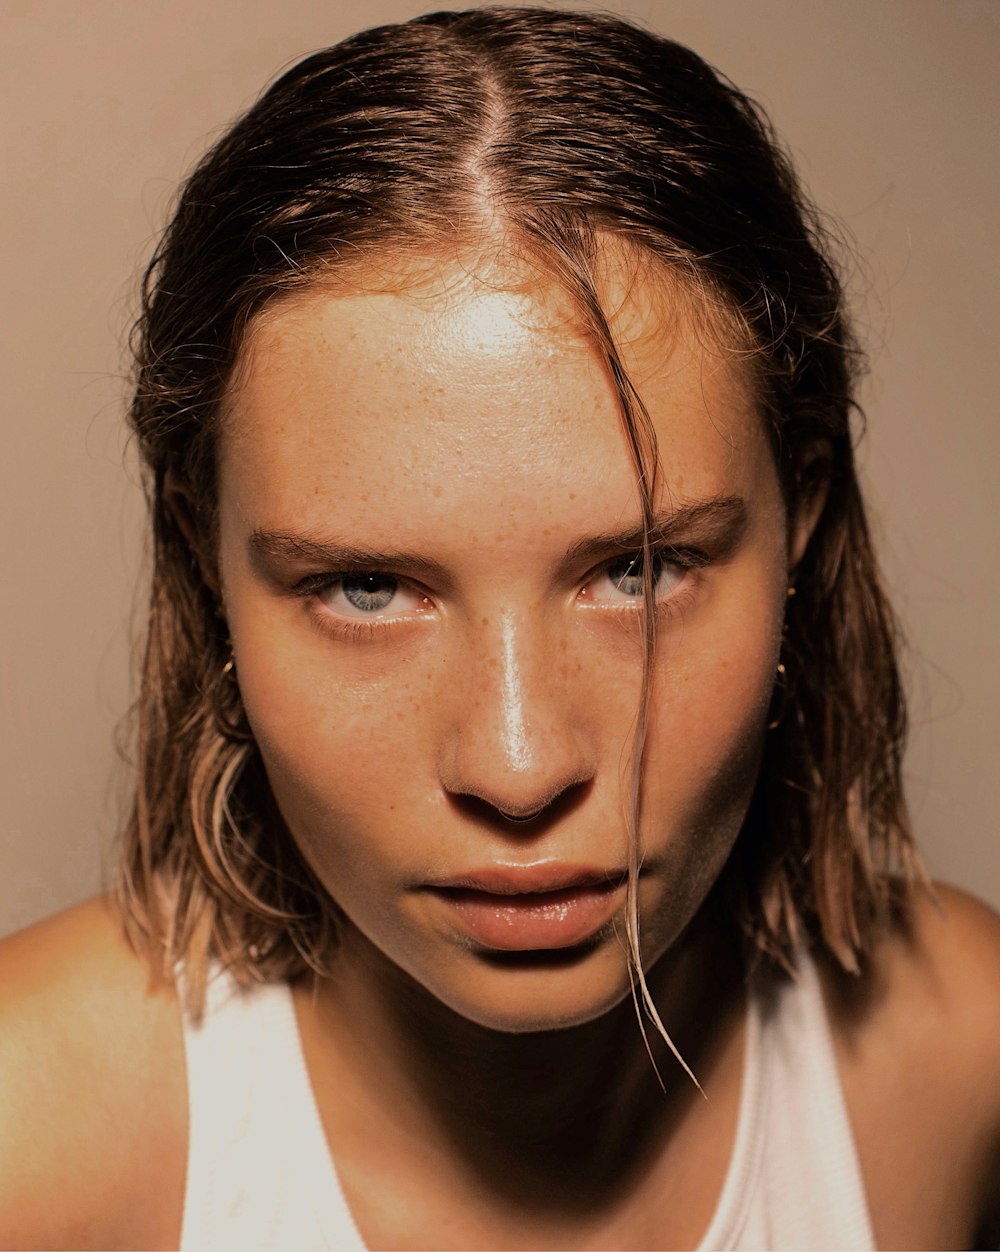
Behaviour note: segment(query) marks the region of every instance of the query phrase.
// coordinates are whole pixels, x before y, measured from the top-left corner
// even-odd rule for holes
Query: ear
[[[208,587],[218,597],[222,598],[218,574],[203,531],[196,519],[196,511],[190,489],[174,469],[168,469],[164,476],[162,494],[164,507],[185,539],[199,567],[203,579]]]
[[[829,493],[831,468],[831,449],[828,441],[822,440],[812,443],[804,448],[796,466],[795,480],[796,486],[795,501],[789,513],[788,524],[788,564],[790,572],[794,572],[804,555],[827,501]]]

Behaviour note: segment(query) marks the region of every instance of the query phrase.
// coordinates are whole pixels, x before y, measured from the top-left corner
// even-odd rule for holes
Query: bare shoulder
[[[879,1247],[970,1247],[996,1219],[1000,1190],[1000,917],[985,904],[956,888],[937,886],[933,894],[921,892],[904,918],[880,940],[864,976],[854,981],[827,971],[826,986],[846,1096],[868,1189]]]
[[[177,1245],[186,1159],[186,1088],[179,1011],[172,987],[151,988],[146,964],[130,950],[110,904],[97,898],[26,929],[0,944],[0,1247],[148,1247]]]
[[[897,1055],[903,1033],[913,1053],[948,1064],[951,1081],[974,1090],[983,1080],[1000,1078],[1000,1051],[995,1044],[1000,1033],[1000,917],[982,901],[954,887],[936,885],[933,892],[918,892],[906,916],[881,939],[873,954],[864,1000],[866,1012],[847,1017],[857,1029],[879,1034],[888,1031]],[[989,1105],[981,1088],[976,1096],[981,1106]],[[1000,1087],[995,1087],[996,1109],[1000,1116]]]

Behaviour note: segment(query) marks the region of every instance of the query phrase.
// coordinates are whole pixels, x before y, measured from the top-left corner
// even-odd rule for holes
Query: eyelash
[[[398,626],[398,615],[377,616],[353,618],[337,615],[321,606],[320,596],[338,586],[344,579],[370,573],[380,572],[359,569],[307,575],[293,587],[293,594],[308,602],[311,615],[322,629],[338,638],[351,643],[365,643]],[[401,578],[400,583],[407,585]]]
[[[342,583],[344,579],[378,571],[357,569],[311,574],[300,580],[292,589],[294,595],[310,602],[311,614],[322,629],[352,643],[370,642],[399,625],[399,615],[373,616],[369,618],[353,618],[337,615],[319,604],[321,595]],[[696,577],[709,562],[709,557],[701,551],[663,546],[652,550],[653,558],[682,570],[682,579],[678,587],[656,603],[657,615],[662,611],[672,614],[680,611],[694,593],[700,580]],[[642,552],[625,552],[603,561],[587,578],[584,587],[589,586],[607,573],[612,566],[628,559],[641,560]],[[642,597],[635,597],[631,605],[627,599],[610,605],[588,601],[587,608],[631,612],[641,605]],[[392,574],[404,587],[413,585]]]

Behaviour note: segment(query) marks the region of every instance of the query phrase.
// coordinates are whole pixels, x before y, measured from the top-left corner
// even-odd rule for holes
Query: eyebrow
[[[745,500],[739,496],[727,495],[689,503],[654,513],[649,532],[650,541],[655,547],[695,543],[715,547],[717,556],[727,555],[740,541],[748,523],[748,512]],[[616,551],[628,552],[642,549],[644,532],[641,524],[616,531],[585,538],[571,545],[567,552],[567,563]]]
[[[258,566],[274,561],[283,562],[301,562],[320,565],[329,570],[394,571],[402,568],[431,575],[443,580],[448,575],[442,563],[410,551],[367,548],[278,531],[255,529],[251,533],[248,541],[253,563]]]
[[[403,569],[451,581],[448,572],[441,563],[412,551],[378,549],[318,539],[308,536],[273,530],[253,529],[248,540],[252,561],[257,567],[274,562],[300,562],[320,565],[329,570],[397,571]],[[651,543],[658,546],[687,543],[713,546],[721,558],[737,545],[745,530],[748,517],[746,502],[739,496],[721,496],[675,507],[654,515],[650,532]],[[568,566],[615,552],[637,551],[643,546],[642,524],[586,537],[569,546],[562,563]]]

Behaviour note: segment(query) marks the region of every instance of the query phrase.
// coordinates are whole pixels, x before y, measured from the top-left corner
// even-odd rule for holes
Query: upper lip
[[[620,868],[604,869],[583,865],[559,862],[519,865],[487,866],[428,881],[425,886],[438,890],[470,890],[498,896],[508,896],[549,893],[596,886],[603,887],[617,886],[626,878],[626,871]]]

